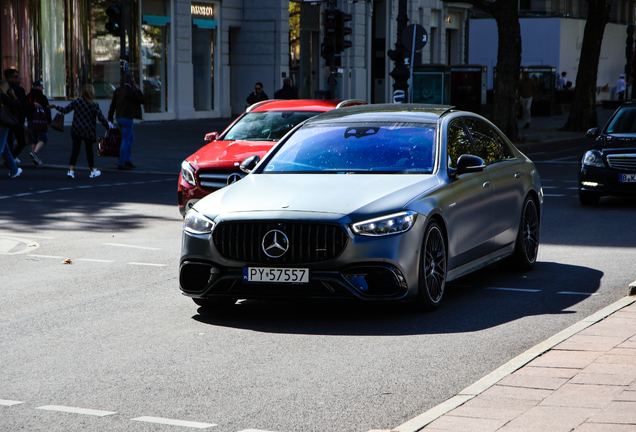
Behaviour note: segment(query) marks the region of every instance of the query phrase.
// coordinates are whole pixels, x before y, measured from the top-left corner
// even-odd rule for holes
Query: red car
[[[362,100],[267,100],[251,106],[219,135],[216,131],[205,135],[205,141],[210,142],[182,162],[178,188],[178,197],[179,209],[182,215],[200,199],[215,191],[239,180],[246,175],[239,167],[240,163],[249,156],[256,155],[262,158],[285,134],[301,122],[320,113],[343,107],[368,104]]]

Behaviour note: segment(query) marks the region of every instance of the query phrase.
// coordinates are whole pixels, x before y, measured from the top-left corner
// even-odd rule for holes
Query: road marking
[[[167,265],[165,264],[146,263],[134,262],[129,262],[128,265],[132,265],[151,266],[164,267]]]
[[[11,406],[21,404],[25,402],[9,400],[0,399],[0,405],[3,406]]]
[[[66,257],[58,256],[49,256],[43,255],[29,254],[28,257],[46,258],[60,259],[64,259]]]
[[[533,161],[534,164],[577,164],[578,166],[579,162],[577,161],[567,161],[556,160],[552,161]]]
[[[84,259],[78,258],[74,260],[76,261],[80,261],[93,262],[110,263],[114,263],[116,261],[108,260],[90,259]]]
[[[0,196],[0,200],[3,199],[7,199],[16,197],[20,197],[29,196],[37,194],[52,193],[56,192],[91,188],[98,187],[121,186],[146,184],[173,181],[173,179],[158,179],[160,180],[145,181],[141,181],[122,183],[100,184],[82,185],[71,187],[66,187],[50,190],[44,190],[31,192],[12,195],[6,196]]]
[[[163,249],[156,248],[146,247],[131,245],[120,244],[110,243],[104,243],[104,245],[114,246],[119,247],[126,247],[139,249],[150,250],[154,250],[159,251]]]
[[[578,292],[562,291],[564,292],[559,292],[556,294],[573,295],[592,296],[596,296],[601,294],[599,293],[592,293]]]
[[[37,409],[77,414],[88,415],[102,417],[110,415],[117,414],[116,412],[89,409],[73,407],[53,405],[49,405],[40,407],[36,408]]]
[[[145,416],[141,417],[132,419],[134,421],[148,422],[149,423],[164,424],[176,426],[182,426],[195,428],[200,429],[204,429],[218,426],[219,425],[206,423],[186,421],[170,419],[157,417],[152,417]]]
[[[543,189],[557,189],[560,187],[558,186],[542,186]]]
[[[488,287],[487,289],[493,290],[510,291],[519,292],[523,292],[532,293],[541,292],[541,290],[524,289],[514,288],[494,287]]]

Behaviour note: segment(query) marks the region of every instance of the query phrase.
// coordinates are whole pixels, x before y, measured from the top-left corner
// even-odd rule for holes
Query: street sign
[[[418,24],[411,24],[405,28],[401,35],[403,43],[407,50],[418,51],[422,49],[426,45],[428,37],[425,28]]]

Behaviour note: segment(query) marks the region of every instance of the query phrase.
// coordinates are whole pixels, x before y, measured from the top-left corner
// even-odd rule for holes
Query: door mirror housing
[[[590,128],[592,129],[588,129],[587,134],[586,132],[587,137],[592,138],[597,138],[600,134],[600,129],[598,128]]]
[[[452,173],[456,176],[461,174],[479,172],[483,171],[485,168],[485,164],[484,160],[479,157],[474,155],[465,154],[460,156],[457,162],[457,169]]]
[[[204,141],[209,142],[215,141],[217,140],[219,135],[218,132],[212,132],[207,134],[206,134],[204,138]]]
[[[252,155],[242,161],[240,165],[240,170],[246,173],[250,173],[258,164],[260,161],[260,156],[256,155]]]

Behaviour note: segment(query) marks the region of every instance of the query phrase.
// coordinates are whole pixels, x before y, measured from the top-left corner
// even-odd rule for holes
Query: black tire
[[[212,297],[210,298],[194,298],[192,299],[197,305],[207,309],[223,309],[228,308],[235,304],[237,299],[233,298],[223,297]]]
[[[520,270],[528,270],[534,267],[537,258],[540,233],[540,226],[539,215],[536,201],[530,197],[526,197],[522,210],[521,218],[517,238],[515,244],[515,249],[511,259],[513,266]]]
[[[419,272],[418,291],[418,295],[415,301],[418,310],[427,311],[432,311],[438,308],[442,300],[445,288],[447,273],[447,253],[445,237],[443,231],[438,223],[434,221],[427,226],[422,245]]]
[[[598,204],[600,197],[599,195],[592,192],[588,192],[579,190],[579,200],[582,205],[594,205]]]

